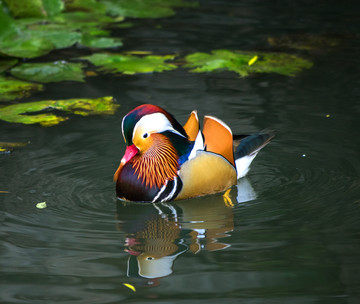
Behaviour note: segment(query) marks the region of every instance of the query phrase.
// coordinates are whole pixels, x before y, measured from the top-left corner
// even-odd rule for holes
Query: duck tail
[[[265,130],[249,136],[237,135],[234,136],[234,143],[235,149],[234,154],[237,173],[237,177],[238,179],[245,176],[249,170],[250,165],[253,160],[256,156],[258,152],[270,142],[275,135],[275,132],[272,130]]]

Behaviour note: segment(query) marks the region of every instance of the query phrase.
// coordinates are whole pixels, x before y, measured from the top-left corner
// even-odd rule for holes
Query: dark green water
[[[200,1],[199,9],[179,10],[176,16],[164,19],[136,21],[136,27],[114,33],[124,38],[124,50],[145,50],[160,53],[188,53],[222,48],[248,50],[273,50],[266,41],[268,36],[296,34],[331,34],[341,39],[340,45],[330,49],[326,47],[315,51],[292,51],[314,61],[314,67],[292,78],[278,75],[255,75],[242,79],[232,73],[193,74],[181,69],[164,73],[130,76],[101,76],[88,79],[85,84],[67,82],[48,85],[46,90],[28,99],[33,100],[85,97],[89,98],[112,95],[121,106],[115,116],[76,117],[60,125],[49,128],[11,124],[0,121],[0,141],[31,141],[30,145],[0,157],[0,189],[11,193],[0,193],[0,303],[217,303],[328,303],[360,303],[360,98],[360,5],[355,1],[271,1]],[[200,115],[215,115],[228,123],[235,133],[250,133],[266,128],[277,129],[277,138],[257,156],[246,179],[242,180],[229,192],[234,206],[226,206],[222,194],[165,205],[150,205],[124,204],[116,199],[112,176],[125,149],[119,125],[124,114],[141,103],[153,103],[164,107],[183,123],[192,109],[197,109]],[[47,209],[36,209],[36,203],[47,201]],[[136,287],[135,293],[122,284],[129,283]],[[49,56],[54,60],[71,50]]]

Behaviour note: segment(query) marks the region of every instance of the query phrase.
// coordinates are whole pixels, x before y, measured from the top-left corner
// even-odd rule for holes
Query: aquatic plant
[[[52,111],[62,111],[66,113],[70,113],[83,116],[105,114],[114,114],[119,105],[115,104],[112,97],[101,97],[103,98],[91,99],[78,99],[56,100],[48,100],[15,104],[0,108],[0,119],[5,121],[14,123],[31,124],[38,123],[43,126],[53,126],[68,119],[68,116],[60,116]]]

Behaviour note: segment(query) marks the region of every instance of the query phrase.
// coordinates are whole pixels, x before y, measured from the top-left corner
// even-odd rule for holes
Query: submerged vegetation
[[[209,53],[195,53],[182,56],[178,54],[153,54],[149,52],[118,52],[124,43],[121,38],[111,36],[113,29],[132,27],[131,23],[125,22],[127,17],[136,18],[160,18],[172,16],[178,7],[193,8],[198,6],[197,2],[188,0],[21,0],[0,0],[0,101],[7,102],[27,97],[34,92],[43,90],[46,83],[68,81],[85,82],[87,76],[96,75],[94,69],[99,73],[121,75],[170,71],[179,68],[186,68],[190,72],[211,72],[225,70],[232,71],[243,77],[256,73],[275,73],[292,77],[302,70],[312,66],[311,62],[292,54],[255,52],[236,50],[209,50]],[[0,109],[0,119],[10,122],[29,124],[38,123],[44,126],[52,126],[69,118],[50,112],[54,110],[69,112],[82,115],[99,114],[113,114],[116,108],[111,96],[98,99],[78,99],[41,101],[4,105]],[[53,51],[71,47],[85,49],[92,54],[75,58],[60,58],[51,62],[42,57]]]

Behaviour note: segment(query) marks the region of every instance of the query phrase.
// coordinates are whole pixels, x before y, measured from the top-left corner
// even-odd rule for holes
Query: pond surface
[[[334,47],[320,47],[312,51],[281,50],[297,54],[313,61],[314,66],[293,77],[270,74],[256,74],[243,79],[231,72],[203,73],[196,74],[184,69],[144,75],[100,76],[87,79],[86,83],[66,82],[46,85],[46,90],[23,101],[50,99],[115,97],[120,107],[114,116],[73,117],[68,121],[53,127],[30,126],[0,122],[0,141],[29,141],[30,145],[0,156],[0,190],[9,192],[0,194],[1,244],[0,257],[0,303],[190,303],[229,303],[360,303],[360,297],[360,35],[360,4],[356,1],[271,1],[200,1],[198,9],[178,9],[175,17],[152,20],[137,20],[134,28],[113,32],[124,39],[124,50],[144,50],[162,54],[172,53],[209,52],[214,49],[227,49],[279,51],[267,43],[267,37],[304,34],[337,36],[341,43]],[[183,123],[194,108],[201,115],[214,115],[226,121],[235,133],[251,133],[267,128],[275,129],[278,135],[256,158],[248,175],[230,190],[231,203],[220,194],[163,205],[143,205],[121,202],[116,199],[112,178],[125,149],[120,127],[122,117],[130,110],[141,103],[153,103],[164,107]],[[71,54],[72,49],[48,55],[51,60]],[[35,204],[46,201],[46,209],[37,209]],[[135,285],[136,293],[126,287],[124,283]]]

